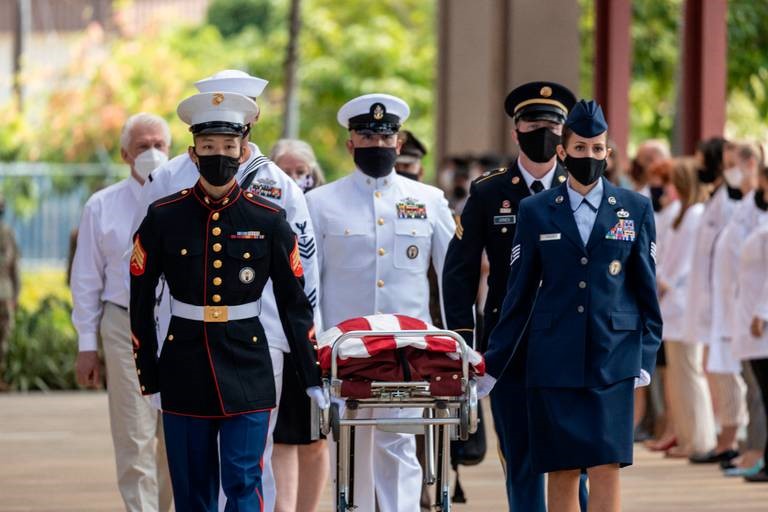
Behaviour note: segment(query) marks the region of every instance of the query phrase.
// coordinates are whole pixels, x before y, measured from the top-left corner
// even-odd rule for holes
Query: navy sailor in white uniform
[[[511,274],[500,320],[491,335],[486,356],[488,376],[480,379],[480,393],[486,395],[518,349],[526,355],[526,381],[531,458],[534,471],[548,474],[548,504],[550,512],[577,511],[579,474],[586,469],[590,483],[590,509],[620,512],[619,468],[632,463],[633,433],[633,387],[649,384],[660,342],[662,326],[655,285],[655,229],[651,202],[640,194],[615,187],[602,177],[606,166],[607,126],[601,108],[594,101],[581,101],[568,113],[559,154],[570,174],[566,183],[521,201],[518,227],[511,255]]]

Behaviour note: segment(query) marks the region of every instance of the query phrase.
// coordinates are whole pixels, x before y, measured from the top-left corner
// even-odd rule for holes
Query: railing
[[[25,163],[0,163],[0,189],[4,194],[6,202],[6,212],[4,220],[14,229],[22,255],[22,261],[25,266],[52,265],[64,267],[68,258],[71,235],[79,224],[83,205],[93,192],[118,181],[129,174],[125,165]]]

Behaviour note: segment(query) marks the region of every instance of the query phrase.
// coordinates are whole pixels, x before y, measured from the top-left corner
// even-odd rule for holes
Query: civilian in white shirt
[[[127,306],[129,302],[128,269],[123,255],[131,248],[131,225],[139,200],[140,190],[150,172],[168,159],[171,132],[166,122],[156,115],[141,113],[128,118],[121,135],[121,157],[131,167],[129,177],[94,194],[85,205],[80,224],[70,283],[73,299],[72,321],[78,333],[79,349],[76,365],[77,378],[80,385],[93,388],[99,387],[101,382],[98,348],[100,338],[105,361],[110,420],[117,470],[118,486],[128,512],[170,511],[173,502],[162,431],[161,415],[140,392],[133,355]]]
[[[659,265],[656,270],[661,312],[664,323],[663,337],[666,360],[667,415],[673,427],[671,432],[667,432],[650,448],[686,457],[692,453],[709,448],[714,437],[714,425],[712,421],[712,408],[710,400],[694,400],[693,398],[708,394],[706,380],[698,375],[701,370],[702,346],[680,342],[684,336],[684,323],[694,250],[693,241],[698,231],[704,209],[705,192],[698,180],[696,160],[691,159],[678,159],[673,169],[665,196],[677,199],[667,208],[675,207],[678,212],[664,232],[664,237],[659,239]]]

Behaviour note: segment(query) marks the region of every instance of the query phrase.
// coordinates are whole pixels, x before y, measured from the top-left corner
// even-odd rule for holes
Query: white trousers
[[[422,469],[416,454],[415,435],[383,431],[376,427],[355,427],[354,465],[354,503],[359,511],[400,512],[419,512],[422,483]],[[423,409],[386,409],[360,409],[357,415],[358,419],[369,419],[377,417],[422,417]],[[330,452],[331,472],[334,501],[336,493],[337,444],[330,435],[328,441]],[[344,414],[343,406],[339,413]]]
[[[679,446],[688,454],[702,454],[714,449],[716,442],[716,432],[714,415],[710,391],[703,365],[704,345],[665,340],[665,346],[667,362],[667,377],[670,387],[670,399],[673,403],[673,424]]]
[[[111,303],[105,303],[100,330],[106,366],[107,388],[111,431],[115,454],[118,485],[127,512],[170,512],[172,503],[172,491],[163,436],[161,415],[140,392],[130,336],[130,323],[128,312]]]
[[[263,512],[273,512],[275,507],[276,497],[276,486],[271,461],[273,449],[273,434],[276,423],[282,388],[284,353],[280,350],[270,346],[270,352],[275,382],[276,402],[275,408],[271,411],[268,428],[267,439],[263,456],[262,479],[263,501]],[[221,486],[219,492],[219,511],[224,512],[226,504],[226,497]]]

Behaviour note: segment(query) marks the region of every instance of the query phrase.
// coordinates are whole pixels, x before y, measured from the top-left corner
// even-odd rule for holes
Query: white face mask
[[[724,175],[725,180],[729,187],[734,188],[740,188],[741,184],[743,180],[743,173],[740,167],[732,167],[725,170]]]
[[[312,174],[306,174],[294,180],[297,184],[305,193],[310,190],[314,187],[314,180]]]
[[[155,148],[152,148],[139,154],[135,159],[134,164],[134,168],[141,178],[146,180],[150,173],[154,170],[168,161],[168,156],[163,152]]]

